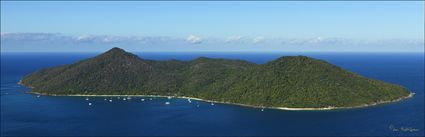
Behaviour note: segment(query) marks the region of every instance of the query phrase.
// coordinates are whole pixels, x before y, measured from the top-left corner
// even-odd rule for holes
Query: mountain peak
[[[313,59],[311,58],[306,56],[300,55],[296,56],[284,56],[277,59],[275,60],[288,60],[286,59],[293,60],[304,60]]]
[[[123,49],[116,47],[115,47],[111,49],[106,52],[106,53],[110,52],[115,53],[122,53],[122,52],[126,53],[127,52]]]
[[[116,47],[115,47],[111,49],[101,55],[103,57],[113,57],[111,58],[120,57],[125,57],[123,56],[129,57],[138,58],[137,56],[131,53],[126,51],[123,49]]]
[[[303,63],[308,62],[316,62],[317,60],[318,59],[314,59],[306,56],[299,55],[297,56],[284,56],[270,62],[268,62],[273,64],[277,63],[281,63],[294,62],[305,62]]]

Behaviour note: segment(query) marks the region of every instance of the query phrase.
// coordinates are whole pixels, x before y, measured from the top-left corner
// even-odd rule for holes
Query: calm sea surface
[[[146,98],[144,102],[138,97],[134,97],[130,100],[124,100],[114,97],[112,102],[104,101],[105,97],[90,97],[87,102],[85,97],[64,97],[42,96],[27,94],[28,89],[16,84],[23,76],[42,68],[72,63],[87,58],[95,56],[95,53],[1,53],[1,136],[10,135],[14,136],[31,135],[35,136],[88,135],[102,136],[107,135],[119,136],[130,135],[169,135],[173,136],[196,135],[232,136],[247,135],[258,136],[262,135],[293,136],[307,136],[311,135],[328,136],[343,136],[347,135],[364,136],[424,136],[424,55],[417,53],[137,53],[141,58],[160,60],[174,59],[189,60],[202,56],[218,58],[243,59],[258,63],[264,63],[285,55],[305,55],[321,59],[370,78],[403,85],[416,94],[413,98],[400,102],[359,109],[323,111],[288,111],[267,109],[263,111],[259,109],[232,105],[220,104],[211,105],[207,102],[195,101],[191,103],[184,99]],[[92,103],[91,107],[87,103]],[[168,101],[169,105],[164,104]]]

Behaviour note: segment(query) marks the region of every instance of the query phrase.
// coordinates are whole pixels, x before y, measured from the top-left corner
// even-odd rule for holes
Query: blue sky
[[[408,2],[394,2],[342,1],[314,2],[310,1],[298,2],[201,2],[85,2],[79,1],[69,2],[7,2],[1,1],[1,26],[2,52],[24,52],[87,51],[103,51],[115,46],[121,47],[133,51],[267,51],[281,52],[290,51],[307,51],[311,52],[320,51],[345,52],[349,51],[360,52],[392,52],[396,51],[407,52],[423,52],[424,46],[424,1]]]

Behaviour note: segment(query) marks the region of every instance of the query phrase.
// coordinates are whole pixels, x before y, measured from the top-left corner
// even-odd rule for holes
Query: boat
[[[89,98],[84,99],[87,100],[89,100]]]
[[[41,95],[37,95],[37,98],[41,97],[39,96]]]
[[[191,99],[188,99],[188,102],[191,103]]]
[[[166,105],[169,105],[171,103],[169,102],[165,102]]]
[[[166,98],[170,99],[173,97],[169,96]]]
[[[109,102],[112,102],[112,100],[109,100]]]
[[[87,104],[90,106],[93,104],[91,103]]]
[[[152,98],[149,98],[149,100],[152,100]]]
[[[123,98],[124,102],[126,99],[127,98]]]
[[[214,103],[211,103],[211,105],[214,105]]]
[[[141,101],[144,101],[144,99],[141,99]]]

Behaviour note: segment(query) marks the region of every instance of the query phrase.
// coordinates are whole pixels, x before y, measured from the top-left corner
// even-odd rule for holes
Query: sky
[[[424,1],[391,2],[379,1],[372,2],[368,1],[304,1],[300,2],[286,1],[261,2],[257,1],[235,1],[231,2],[221,1],[185,1],[170,1],[148,2],[127,1],[123,2],[111,1],[64,1],[60,2],[34,1],[1,1],[1,52],[93,52],[104,51],[113,47],[119,47],[132,51],[186,52],[201,51],[234,52],[373,52],[424,52]]]

